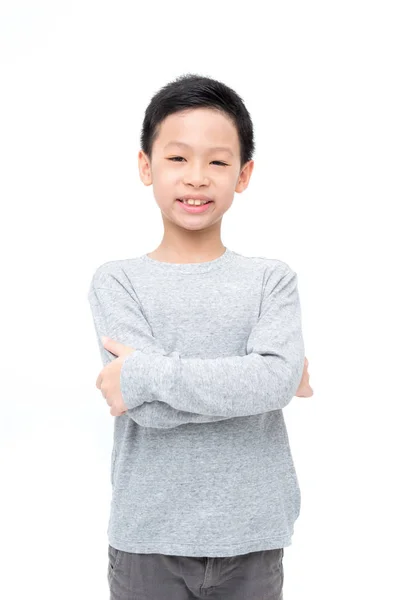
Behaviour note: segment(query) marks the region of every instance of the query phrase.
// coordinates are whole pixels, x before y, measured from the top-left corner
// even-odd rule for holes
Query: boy
[[[290,545],[294,523],[300,513],[300,494],[282,411],[294,395],[311,396],[301,326],[301,316],[296,273],[283,261],[261,257],[244,257],[221,244],[221,221],[235,194],[246,190],[255,163],[252,121],[240,97],[230,87],[209,78],[188,74],[168,84],[153,97],[145,113],[138,159],[141,181],[152,186],[164,223],[164,237],[156,250],[138,257],[107,262],[99,267],[93,277],[88,295],[104,366],[96,382],[115,417],[111,473],[112,501],[108,531],[108,580],[112,599],[187,600],[194,598],[238,600],[282,600],[284,547]]]

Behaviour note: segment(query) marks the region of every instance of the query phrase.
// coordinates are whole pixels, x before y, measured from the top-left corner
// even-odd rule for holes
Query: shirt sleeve
[[[301,311],[296,273],[283,262],[270,274],[264,287],[259,317],[248,337],[245,355],[213,358],[182,358],[177,351],[168,355],[147,353],[140,350],[127,356],[122,365],[121,374],[121,392],[127,407],[134,408],[143,403],[161,402],[169,405],[178,411],[211,417],[215,416],[229,418],[254,415],[280,409],[286,406],[294,396],[301,381],[304,365],[305,353],[301,322]]]
[[[88,298],[103,366],[116,359],[115,355],[105,349],[101,341],[101,336],[105,336],[134,348],[139,352],[149,357],[148,367],[154,376],[156,366],[154,362],[156,356],[179,356],[177,352],[168,353],[154,337],[150,326],[141,309],[140,304],[133,291],[127,289],[111,275],[106,273],[96,272],[92,279],[89,289]],[[230,417],[212,415],[203,415],[174,408],[164,401],[155,399],[150,403],[144,400],[149,396],[146,394],[142,401],[125,413],[140,426],[167,429],[190,423],[201,423],[225,420]],[[134,377],[133,371],[130,377]]]

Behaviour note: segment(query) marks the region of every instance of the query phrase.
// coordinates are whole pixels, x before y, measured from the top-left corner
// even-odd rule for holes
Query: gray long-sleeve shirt
[[[88,294],[98,342],[104,366],[117,357],[104,348],[100,338],[104,335],[136,349],[123,362],[120,379],[121,392],[128,411],[114,418],[114,440],[111,464],[112,504],[107,534],[109,542],[115,548],[134,553],[155,553],[185,556],[227,557],[290,545],[295,522],[300,512],[301,497],[282,410],[293,398],[301,380],[305,356],[296,273],[283,261],[261,257],[246,257],[226,248],[225,253],[213,261],[185,264],[159,262],[146,255],[104,263],[94,273]]]

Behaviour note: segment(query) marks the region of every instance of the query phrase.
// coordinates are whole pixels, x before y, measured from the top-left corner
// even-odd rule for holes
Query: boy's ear
[[[250,179],[254,166],[254,160],[249,160],[243,167],[240,174],[236,185],[235,192],[240,193],[246,189],[249,183]]]
[[[138,154],[138,161],[139,175],[141,180],[143,184],[147,186],[152,184],[152,180],[151,167],[150,161],[147,155],[141,149]]]

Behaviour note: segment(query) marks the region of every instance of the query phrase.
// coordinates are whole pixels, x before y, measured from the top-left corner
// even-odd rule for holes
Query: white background
[[[284,412],[302,495],[302,507],[291,546],[285,549],[285,600],[399,599],[399,433],[399,223],[398,219],[400,146],[399,25],[396,2],[343,1],[154,3],[74,1],[15,1],[1,3],[0,20],[1,369],[0,470],[1,596],[10,600],[35,597],[63,600],[107,600],[107,529],[111,492],[109,481],[113,418],[95,382],[102,366],[87,297],[91,276],[102,262],[153,252],[162,239],[162,221],[151,188],[140,183],[137,164],[140,129],[147,104],[158,89],[181,74],[191,72],[219,79],[239,93],[253,118],[256,142],[255,167],[248,189],[236,197],[223,221],[222,240],[227,247],[248,256],[266,256],[286,261],[298,274],[306,352],[313,398],[294,398]]]

